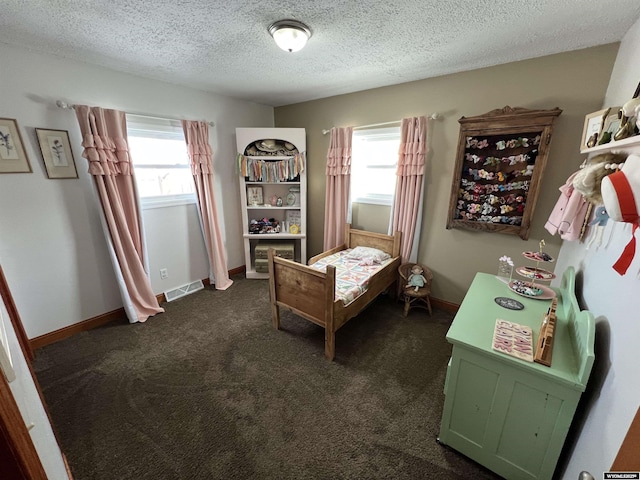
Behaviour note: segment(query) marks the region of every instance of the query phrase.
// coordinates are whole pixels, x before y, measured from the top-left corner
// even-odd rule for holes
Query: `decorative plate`
[[[552,262],[554,261],[554,258],[547,254],[548,253],[543,252],[525,251],[522,255],[531,260],[537,261]]]
[[[553,299],[556,295],[552,289],[546,286],[537,284],[533,285],[530,283],[516,280],[509,283],[510,290],[517,294],[527,298],[545,300]]]
[[[291,206],[295,204],[296,202],[296,198],[295,194],[290,192],[287,196],[286,199],[288,205]]]
[[[500,306],[511,310],[520,310],[524,309],[524,305],[520,302],[514,299],[506,297],[497,297],[493,300]]]
[[[556,276],[555,274],[549,271],[543,269],[532,267],[522,266],[516,268],[516,272],[522,276],[526,278],[533,279],[540,281],[549,281],[553,280]]]

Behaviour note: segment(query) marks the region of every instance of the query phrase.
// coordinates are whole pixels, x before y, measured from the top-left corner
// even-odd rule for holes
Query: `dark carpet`
[[[404,318],[401,305],[384,294],[337,332],[335,362],[324,359],[324,329],[285,311],[280,332],[272,329],[267,281],[234,276],[234,284],[226,291],[207,289],[164,305],[166,311],[142,324],[112,323],[37,350],[34,366],[62,446],[76,480],[105,479],[412,479],[493,479],[500,478],[452,450],[436,443],[444,400],[443,385],[451,348],[445,337],[452,315],[436,309],[431,319],[424,310],[414,309]]]

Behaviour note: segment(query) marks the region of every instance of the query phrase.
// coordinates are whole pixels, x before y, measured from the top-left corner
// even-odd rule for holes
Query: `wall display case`
[[[306,264],[306,185],[306,136],[304,128],[237,128],[236,133],[244,248],[247,278],[268,278],[268,274],[262,266],[263,259],[259,257],[263,246],[277,243],[280,253],[287,252],[287,257]]]
[[[530,226],[547,158],[554,119],[563,112],[558,108],[547,110],[532,110],[507,106],[476,117],[463,117],[458,121],[461,125],[446,228],[463,228],[519,235],[524,240],[528,239]]]

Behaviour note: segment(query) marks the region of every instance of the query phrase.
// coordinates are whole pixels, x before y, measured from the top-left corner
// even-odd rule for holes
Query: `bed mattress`
[[[391,258],[381,263],[372,265],[358,260],[349,259],[346,256],[352,249],[347,249],[328,256],[321,259],[308,267],[325,273],[327,265],[333,265],[336,269],[336,279],[335,300],[340,300],[346,305],[351,302],[366,291],[373,275],[394,260]]]

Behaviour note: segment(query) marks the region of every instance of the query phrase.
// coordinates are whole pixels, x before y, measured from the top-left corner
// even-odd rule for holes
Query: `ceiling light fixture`
[[[274,39],[277,45],[283,50],[290,52],[296,52],[302,49],[306,44],[311,35],[310,29],[304,24],[295,20],[286,19],[275,22],[268,27],[268,30],[270,34]]]

